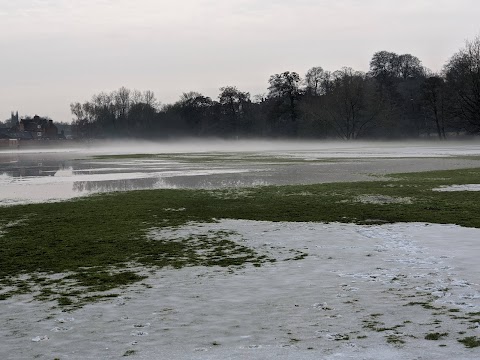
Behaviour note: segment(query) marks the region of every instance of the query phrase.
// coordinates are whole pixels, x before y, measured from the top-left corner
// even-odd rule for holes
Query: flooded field
[[[211,143],[128,144],[61,150],[0,151],[0,231],[3,247],[0,257],[1,340],[3,357],[15,359],[116,359],[128,356],[139,359],[340,359],[424,359],[478,359],[480,344],[479,223],[478,216],[479,192],[480,147],[479,143],[344,143],[219,142]],[[116,196],[99,196],[91,201],[55,202],[94,193],[120,191]],[[159,189],[164,188],[221,189],[207,192],[189,191],[127,192],[134,189]],[[410,174],[394,177],[392,173],[466,168],[458,171]],[[332,183],[301,187],[259,187],[265,185]],[[9,205],[34,202],[53,202],[24,208]],[[382,178],[382,182],[344,183]]]
[[[391,173],[463,168],[480,166],[480,143],[346,143],[318,142],[314,143],[272,142],[218,142],[191,143],[125,143],[70,149],[36,149],[0,152],[0,205],[64,200],[93,193],[145,189],[176,188],[197,188],[210,189],[214,188],[317,183],[370,180]]]

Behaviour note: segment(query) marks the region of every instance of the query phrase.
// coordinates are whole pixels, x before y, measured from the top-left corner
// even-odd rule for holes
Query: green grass
[[[273,186],[244,189],[196,190],[148,190],[102,194],[65,202],[0,207],[0,228],[3,233],[0,237],[0,300],[29,290],[29,286],[39,284],[44,278],[45,298],[49,292],[59,295],[67,285],[81,287],[85,296],[92,292],[104,291],[138,282],[145,276],[137,274],[137,267],[153,268],[195,266],[238,266],[249,264],[257,266],[273,260],[231,240],[230,234],[221,232],[207,236],[195,236],[179,239],[149,239],[146,234],[153,228],[177,227],[190,222],[209,222],[222,218],[276,221],[351,222],[361,224],[407,222],[449,223],[469,227],[480,227],[480,192],[435,192],[430,190],[441,185],[480,183],[480,169],[457,170],[392,175],[389,180],[369,182],[340,183],[309,185]],[[371,204],[356,201],[359,195],[367,195],[412,198],[412,203]],[[60,284],[52,284],[45,280],[45,276],[66,273]],[[20,275],[45,274],[28,281],[19,280]],[[307,255],[299,254],[298,260]],[[181,208],[185,211],[170,211]]]

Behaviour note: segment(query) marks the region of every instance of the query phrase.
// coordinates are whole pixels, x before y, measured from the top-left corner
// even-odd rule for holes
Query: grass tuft
[[[441,333],[435,332],[437,333],[430,333],[425,336],[425,339],[428,340],[439,340],[444,337],[449,335],[447,334],[449,333]]]
[[[468,348],[472,348],[479,347],[480,345],[480,338],[477,338],[476,336],[472,336],[470,337],[466,337],[462,339],[457,340]]]

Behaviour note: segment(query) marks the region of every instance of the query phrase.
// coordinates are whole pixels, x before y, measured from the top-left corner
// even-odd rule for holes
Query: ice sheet
[[[432,189],[433,191],[446,192],[467,191],[480,191],[480,184],[464,184],[462,185],[454,185],[441,187]]]

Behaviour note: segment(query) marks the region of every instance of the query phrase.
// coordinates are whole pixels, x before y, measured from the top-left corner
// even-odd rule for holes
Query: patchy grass
[[[441,333],[435,332],[437,333],[430,333],[425,336],[425,339],[428,340],[439,340],[446,336],[448,336],[448,333]]]
[[[470,336],[472,337],[468,337],[461,339],[457,340],[468,348],[472,348],[479,347],[480,345],[480,338],[478,338],[475,336]]]
[[[141,276],[131,271],[126,271],[114,274],[104,271],[92,272],[82,271],[65,277],[64,279],[70,279],[75,280],[76,285],[87,288],[91,291],[101,292],[109,290],[115,287],[128,285],[146,278],[145,276]]]
[[[390,335],[386,337],[386,339],[387,343],[391,344],[400,345],[405,344],[405,342],[400,336],[396,335]]]
[[[431,302],[421,302],[415,301],[417,302],[410,302],[402,306],[417,306],[417,305],[421,306],[425,309],[430,310],[441,310],[443,309],[439,307],[435,307]]]
[[[59,298],[58,299],[58,305],[61,306],[68,306],[73,304],[73,302],[69,297],[63,296]]]
[[[129,356],[131,356],[135,354],[137,352],[134,350],[130,350],[132,349],[128,350],[123,354],[124,357]]]
[[[332,336],[332,340],[337,341],[348,341],[350,340],[350,336],[347,334],[333,334]]]
[[[39,299],[60,299],[65,292],[72,301],[81,294],[95,300],[102,292],[141,281],[145,276],[137,273],[138,268],[151,268],[197,266],[239,266],[250,264],[257,266],[272,260],[232,240],[229,234],[220,233],[205,237],[199,236],[187,239],[152,239],[149,235],[152,229],[173,228],[192,222],[211,222],[221,218],[274,221],[350,222],[361,224],[411,222],[450,223],[468,227],[480,227],[480,192],[435,192],[430,189],[445,185],[480,183],[480,169],[457,170],[391,175],[389,180],[366,182],[261,187],[245,189],[207,190],[148,190],[100,194],[65,202],[0,207],[0,299],[6,299],[14,295],[38,291]],[[393,198],[410,198],[412,203],[393,202],[380,205],[354,201],[364,194]],[[39,274],[64,274],[60,284],[32,277],[30,282],[21,280],[23,276]],[[434,308],[430,303],[410,303],[428,308]],[[297,253],[291,259],[300,260],[307,254]],[[180,208],[184,211],[169,211]],[[65,291],[67,285],[72,287]]]

